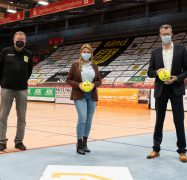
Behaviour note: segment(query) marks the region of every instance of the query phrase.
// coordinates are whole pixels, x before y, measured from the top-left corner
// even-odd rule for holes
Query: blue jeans
[[[84,93],[84,98],[79,100],[75,100],[75,105],[78,115],[77,132],[77,139],[81,139],[84,137],[82,136],[88,137],[89,135],[92,123],[93,116],[96,108],[96,101],[93,101],[91,98],[91,92],[87,93]]]

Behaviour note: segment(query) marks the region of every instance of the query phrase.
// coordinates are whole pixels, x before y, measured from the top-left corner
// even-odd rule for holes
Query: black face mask
[[[22,41],[16,41],[16,46],[19,48],[23,48],[25,45],[26,44]]]

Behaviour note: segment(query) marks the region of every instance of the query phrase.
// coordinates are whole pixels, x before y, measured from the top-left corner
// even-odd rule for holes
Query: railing
[[[183,8],[179,8],[167,10],[160,11],[154,12],[149,12],[147,16],[146,16],[145,12],[144,14],[140,14],[129,16],[119,18],[105,19],[104,25],[105,24],[116,22],[125,21],[135,19],[145,18],[148,17],[152,17],[160,15],[169,15],[171,16],[177,13],[182,12],[187,12],[187,8],[185,7]],[[35,32],[27,33],[28,36],[44,34],[45,33],[53,32],[57,32],[67,30],[77,29],[81,28],[85,28],[94,26],[101,25],[101,22],[99,21],[97,22],[93,22],[95,23],[90,22],[77,25],[68,26],[68,29],[67,29],[64,27],[57,28],[53,29],[41,30],[40,32],[40,29],[37,33]],[[0,37],[9,35],[9,33],[3,33]]]
[[[141,18],[157,16],[162,14],[162,15],[166,14],[164,15],[171,15],[171,17],[174,13],[175,14],[179,12],[181,13],[182,12],[187,12],[187,8],[186,7],[184,8],[179,8],[181,9],[176,8],[176,9],[165,10],[161,11],[153,12],[148,13],[148,16],[146,16],[145,12],[144,14],[140,14],[129,16],[119,18],[105,19],[104,24],[106,24],[110,23],[123,21],[135,19],[139,19]],[[96,25],[101,25],[101,22],[99,21],[97,22],[90,22],[77,25],[68,26],[68,29],[67,29],[64,27],[57,28],[49,30],[50,29],[46,30],[39,31],[39,33],[44,34],[42,33],[48,32],[46,33],[51,32],[55,32],[67,30],[76,29],[82,28],[91,27],[95,25],[98,26]],[[29,33],[29,35],[35,35],[35,33]]]
[[[28,33],[29,39],[29,44],[33,42],[46,40],[50,38],[57,37],[63,37],[66,43],[70,43],[88,41],[96,41],[101,39],[105,39],[113,37],[121,36],[126,37],[139,35],[154,34],[158,33],[158,29],[161,24],[168,23],[173,23],[174,27],[174,31],[185,30],[187,26],[187,8],[182,8],[180,9],[173,9],[164,11],[160,11],[148,14],[146,17],[145,14],[141,14],[133,16],[129,16],[124,18],[110,19],[107,23],[107,19],[102,26],[99,21],[98,24],[93,25],[89,23],[79,24],[80,25],[69,26],[68,30],[65,29],[65,27],[60,28],[50,29],[40,31],[39,30],[37,34],[33,33]],[[2,34],[0,37],[5,37],[11,34]],[[115,21],[112,23],[113,19]]]

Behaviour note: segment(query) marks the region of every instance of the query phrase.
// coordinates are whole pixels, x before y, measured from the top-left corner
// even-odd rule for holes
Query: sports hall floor
[[[147,109],[128,109],[124,107],[119,108],[115,107],[106,107],[98,106],[94,118],[90,138],[89,146],[92,152],[84,156],[79,155],[75,152],[76,136],[75,132],[77,119],[76,111],[73,105],[69,105],[37,102],[28,102],[27,120],[26,133],[24,142],[29,150],[22,152],[16,152],[13,142],[16,130],[16,116],[15,105],[13,105],[9,118],[7,136],[8,140],[8,148],[5,153],[0,153],[0,180],[39,180],[43,173],[47,165],[61,165],[84,166],[99,166],[122,167],[128,167],[134,180],[187,180],[187,164],[179,161],[176,151],[176,138],[171,110],[167,112],[166,119],[164,126],[164,137],[162,145],[161,157],[147,161],[146,156],[151,150],[153,129],[155,121],[155,111]],[[187,130],[187,120],[185,120],[185,126]]]

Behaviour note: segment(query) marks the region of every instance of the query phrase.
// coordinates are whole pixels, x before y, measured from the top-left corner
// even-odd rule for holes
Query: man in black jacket
[[[11,109],[14,98],[15,98],[17,115],[17,131],[15,139],[15,148],[22,150],[27,150],[23,142],[24,135],[26,122],[25,120],[27,105],[27,92],[28,86],[27,82],[31,75],[33,66],[32,59],[32,53],[25,48],[26,40],[26,36],[24,32],[19,31],[15,33],[13,41],[14,41],[14,46],[3,49],[0,55],[0,72],[1,94],[0,119],[0,151],[6,150],[6,145],[7,141],[6,137],[7,125],[7,119]]]
[[[185,89],[184,80],[187,76],[187,53],[185,48],[177,45],[174,45],[171,39],[172,37],[172,26],[167,24],[160,27],[160,36],[162,40],[162,47],[152,51],[152,53],[148,70],[148,76],[155,79],[155,86],[154,91],[156,114],[156,122],[155,126],[153,139],[154,139],[153,151],[146,157],[149,159],[154,158],[159,156],[160,146],[162,141],[163,125],[165,117],[167,105],[168,100],[170,99],[172,108],[174,124],[176,129],[178,150],[177,151],[179,154],[179,159],[183,162],[187,162],[186,149],[186,144],[184,124],[184,117],[183,96],[185,93]],[[170,80],[165,81],[161,81],[158,77],[158,72],[164,68],[171,72],[171,76]]]

